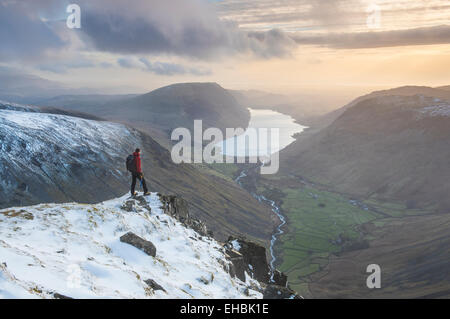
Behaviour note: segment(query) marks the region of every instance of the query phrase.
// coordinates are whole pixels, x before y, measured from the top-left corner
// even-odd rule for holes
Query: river
[[[272,153],[283,149],[294,141],[293,135],[301,132],[307,127],[297,124],[293,118],[284,114],[270,110],[261,110],[249,109],[251,114],[251,119],[249,124],[249,128],[279,128],[280,136],[279,142]],[[273,270],[275,269],[276,257],[274,251],[274,247],[277,240],[284,232],[282,228],[286,223],[286,218],[282,215],[280,207],[274,201],[256,193],[252,192],[250,193],[260,202],[270,205],[272,211],[280,221],[271,237],[270,248],[270,253],[271,257],[270,261],[270,265],[272,272],[271,279],[273,279]],[[249,171],[256,168],[252,166],[241,171],[239,176],[234,180],[243,188],[242,179],[248,176]],[[238,154],[247,152],[245,149],[238,150]]]

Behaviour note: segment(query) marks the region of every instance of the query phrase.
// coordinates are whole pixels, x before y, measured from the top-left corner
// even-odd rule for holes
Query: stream
[[[270,245],[270,252],[271,258],[270,262],[271,274],[271,280],[273,281],[275,266],[276,258],[274,251],[274,246],[278,237],[285,232],[281,229],[286,223],[285,217],[281,214],[279,206],[276,205],[275,201],[266,198],[265,196],[256,194],[257,193],[250,192],[252,196],[256,198],[260,202],[264,203],[268,203],[272,208],[272,212],[276,214],[280,221],[279,225],[277,226],[275,231],[272,235]],[[235,180],[238,184],[240,186],[244,188],[242,184],[241,179],[247,177],[247,173],[248,169],[243,169],[240,174]]]
[[[236,153],[232,152],[231,155],[237,154],[237,156],[245,156],[253,151],[257,154],[261,145],[248,145],[245,141],[247,135],[251,136],[248,129],[256,129],[265,128],[269,129],[274,128],[279,129],[279,139],[273,146],[272,153],[279,152],[290,144],[295,141],[294,135],[303,132],[306,127],[297,123],[291,116],[267,109],[249,109],[251,116],[248,128],[243,135],[237,137],[237,143],[238,148]],[[280,222],[273,233],[271,238],[270,247],[270,256],[271,279],[273,282],[273,272],[275,269],[275,264],[277,260],[274,252],[274,248],[276,241],[284,232],[282,228],[286,223],[286,219],[281,213],[280,207],[276,205],[275,201],[269,199],[250,190],[246,190],[255,198],[260,202],[270,205],[272,211],[278,218]],[[243,179],[248,176],[250,170],[255,169],[253,165],[252,167],[242,169],[239,176],[235,180],[239,186],[245,189],[242,183]],[[225,151],[229,149],[234,149],[235,140],[229,139],[224,141],[220,144]],[[232,142],[231,146],[226,144]],[[258,164],[258,169],[261,167]]]

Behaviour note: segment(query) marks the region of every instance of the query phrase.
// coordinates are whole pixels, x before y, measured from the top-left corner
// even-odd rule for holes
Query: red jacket
[[[138,173],[142,173],[141,161],[140,154],[141,153],[138,153],[134,152],[133,155],[135,158],[136,168],[136,172]]]

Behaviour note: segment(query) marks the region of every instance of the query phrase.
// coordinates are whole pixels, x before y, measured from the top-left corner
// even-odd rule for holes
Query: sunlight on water
[[[290,144],[294,141],[293,135],[301,132],[307,127],[299,124],[290,116],[275,111],[269,110],[249,109],[251,116],[249,126],[243,135],[233,138],[228,139],[218,144],[224,148],[222,154],[233,156],[233,151],[234,142],[237,146],[235,148],[237,156],[245,156],[246,154],[251,156],[260,155],[268,155],[269,146],[271,138],[270,133],[271,129],[278,129],[278,139],[273,140],[270,150],[270,155],[281,150]],[[252,134],[256,134],[258,142],[250,142],[252,139]],[[268,133],[268,136],[265,135],[263,129],[267,129]]]

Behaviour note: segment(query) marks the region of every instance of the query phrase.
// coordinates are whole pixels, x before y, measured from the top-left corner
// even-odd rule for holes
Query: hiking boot
[[[135,197],[139,194],[137,192],[133,192],[135,193],[132,193],[131,197]]]
[[[152,194],[148,191],[146,192],[145,191],[143,195],[145,196],[148,196]]]

